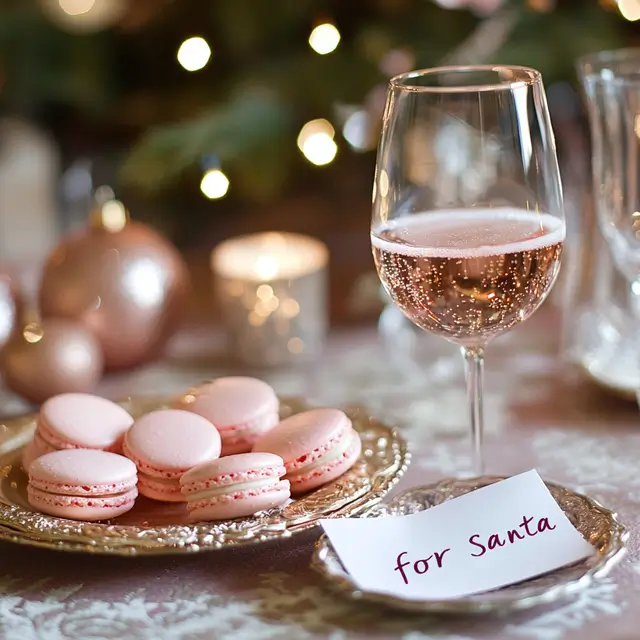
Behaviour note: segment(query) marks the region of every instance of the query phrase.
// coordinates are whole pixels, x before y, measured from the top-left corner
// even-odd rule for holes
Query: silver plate
[[[615,514],[588,497],[574,492],[554,483],[545,482],[551,493],[571,522],[594,547],[596,553],[584,561],[559,569],[551,573],[501,589],[449,600],[411,600],[400,597],[361,590],[345,570],[328,538],[324,536],[317,542],[310,566],[325,578],[331,587],[354,599],[381,604],[397,609],[419,613],[482,613],[520,610],[551,602],[585,589],[596,579],[603,577],[621,560],[625,552],[628,533]],[[398,495],[387,504],[375,505],[358,517],[384,517],[412,514],[437,505],[443,502],[505,478],[493,476],[476,479],[447,479],[431,485],[414,488]]]
[[[345,409],[362,440],[362,453],[352,468],[336,480],[281,507],[243,518],[190,524],[184,503],[162,503],[140,497],[131,511],[111,521],[93,523],[68,520],[35,512],[28,502],[26,491],[28,479],[20,464],[22,447],[32,438],[37,416],[31,415],[7,420],[0,427],[0,540],[33,546],[68,551],[129,556],[136,555],[187,554],[279,540],[317,526],[322,517],[349,517],[377,503],[395,484],[406,469],[410,459],[406,442],[397,430],[372,417],[364,409],[354,407]],[[132,398],[121,404],[135,416],[166,406],[169,398]],[[284,417],[311,408],[303,399],[282,399],[280,416]]]

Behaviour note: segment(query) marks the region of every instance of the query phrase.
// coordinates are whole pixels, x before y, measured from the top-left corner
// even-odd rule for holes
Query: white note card
[[[360,588],[375,592],[422,600],[450,599],[504,587],[548,572],[583,559],[595,553],[594,549],[573,526],[556,502],[536,471],[532,470],[482,488],[419,513],[403,516],[380,518],[324,519],[321,523],[343,565]]]

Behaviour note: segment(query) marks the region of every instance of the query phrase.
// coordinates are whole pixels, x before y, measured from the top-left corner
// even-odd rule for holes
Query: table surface
[[[10,640],[109,639],[128,640],[318,638],[402,638],[406,640],[495,640],[499,638],[534,640],[630,640],[640,637],[640,560],[637,533],[640,520],[640,424],[635,407],[574,380],[558,357],[557,324],[551,314],[542,313],[489,348],[487,356],[486,406],[488,471],[507,475],[536,467],[544,477],[576,487],[617,511],[632,533],[629,554],[610,576],[571,600],[512,616],[451,619],[398,614],[335,597],[308,567],[316,531],[277,544],[187,557],[132,559],[72,555],[0,544],[0,637]],[[465,470],[467,463],[466,412],[462,365],[455,348],[428,335],[405,349],[386,350],[373,330],[351,330],[332,336],[323,360],[307,368],[260,374],[283,394],[304,395],[314,402],[334,405],[362,403],[374,414],[398,424],[412,445],[414,460],[398,491]],[[240,370],[224,354],[224,339],[208,327],[184,332],[175,342],[169,357],[159,363],[105,380],[99,392],[107,396],[172,393],[201,380]],[[7,392],[0,392],[0,403],[6,413],[25,408]]]

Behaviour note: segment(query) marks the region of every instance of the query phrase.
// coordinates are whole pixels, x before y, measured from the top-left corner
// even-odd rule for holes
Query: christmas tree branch
[[[477,28],[459,45],[443,58],[443,65],[462,65],[481,64],[495,62],[494,57],[510,37],[522,12],[513,7],[508,6],[479,22]]]
[[[380,78],[379,71],[366,62],[353,56],[334,55],[330,60],[307,52],[264,64],[236,80],[237,86],[253,88],[237,90],[227,102],[188,121],[156,128],[145,133],[132,150],[122,169],[121,177],[124,184],[148,192],[156,191],[179,179],[186,172],[199,164],[204,156],[215,156],[225,169],[242,173],[247,183],[251,183],[251,197],[266,197],[268,180],[279,185],[282,181],[271,163],[286,165],[296,150],[295,143],[297,131],[304,121],[300,122],[300,114],[308,113],[310,117],[330,117],[338,100],[356,104]],[[265,173],[269,177],[261,180],[260,193],[255,193],[257,173]]]
[[[192,120],[152,130],[134,147],[122,168],[121,176],[125,185],[133,185],[147,191],[154,191],[170,182],[177,180],[183,173],[206,157],[215,156],[219,162],[233,166],[252,154],[258,154],[266,147],[277,146],[280,139],[290,131],[291,117],[288,109],[273,93],[266,90],[240,92],[227,103]]]

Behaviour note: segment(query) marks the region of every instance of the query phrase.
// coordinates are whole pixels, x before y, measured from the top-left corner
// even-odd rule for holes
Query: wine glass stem
[[[484,463],[482,447],[484,426],[483,403],[484,348],[479,347],[462,347],[461,349],[465,362],[467,389],[469,409],[471,433],[473,472],[477,478],[484,473]]]

